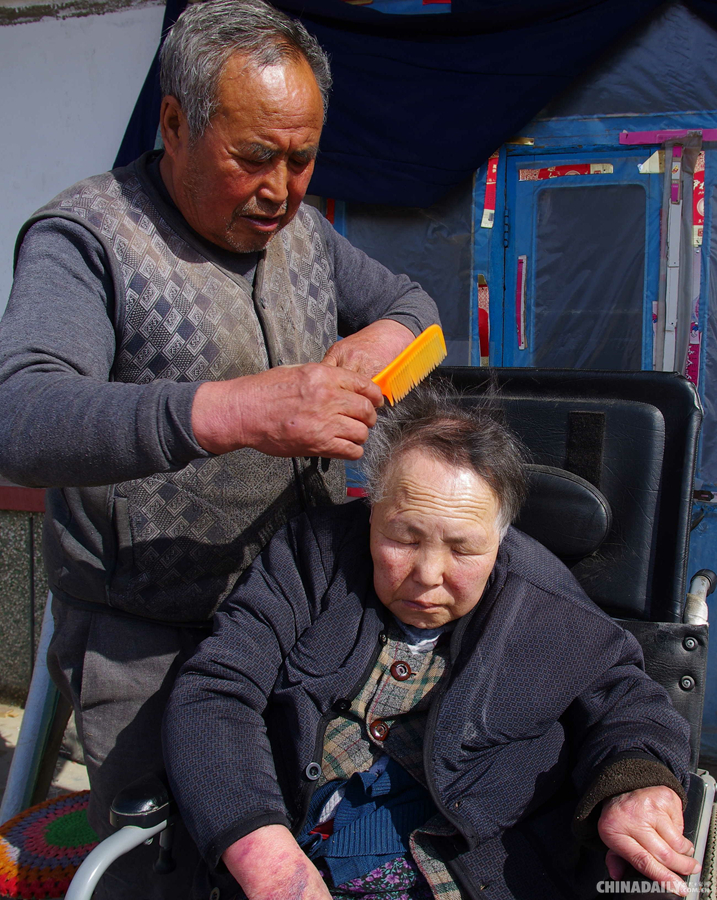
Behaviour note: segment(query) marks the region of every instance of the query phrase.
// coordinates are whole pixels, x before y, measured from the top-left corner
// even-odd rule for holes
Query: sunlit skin
[[[420,450],[411,450],[399,456],[387,477],[383,499],[373,505],[371,517],[370,544],[374,568],[374,587],[381,602],[402,622],[420,628],[436,628],[463,616],[478,604],[496,560],[500,539],[497,498],[487,483],[471,470],[451,466]]]
[[[261,251],[277,233],[293,219],[306,192],[313,170],[323,123],[323,101],[310,65],[303,59],[260,68],[240,53],[229,58],[220,78],[217,92],[218,107],[202,137],[192,141],[184,114],[176,98],[168,96],[163,99],[160,120],[165,150],[159,170],[172,198],[189,225],[204,238],[233,253]]]

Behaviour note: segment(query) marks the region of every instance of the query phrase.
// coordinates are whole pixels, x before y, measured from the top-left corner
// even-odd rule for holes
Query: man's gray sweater
[[[194,394],[202,381],[233,377],[278,364],[318,361],[335,337],[356,331],[379,318],[395,318],[417,333],[437,319],[435,305],[418,285],[392,273],[349,244],[316,211],[305,206],[263,254],[232,254],[211,245],[191,230],[167,194],[158,171],[158,156],[150,154],[126,169],[85,181],[63,193],[32,219],[19,240],[15,284],[0,329],[0,472],[17,483],[63,489],[48,491],[45,552],[52,589],[64,599],[105,603],[131,613],[167,621],[198,621],[208,617],[232,581],[286,517],[309,505],[341,498],[342,466],[332,463],[328,472],[315,460],[276,460],[247,450],[212,458],[196,441],[190,424]],[[310,283],[302,284],[302,266],[311,270]]]

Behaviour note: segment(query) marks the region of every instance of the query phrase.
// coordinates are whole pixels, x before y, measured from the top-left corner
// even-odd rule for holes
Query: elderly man
[[[218,0],[189,7],[166,39],[162,53],[161,131],[165,147],[125,168],[87,179],[60,194],[30,219],[20,234],[15,282],[0,336],[0,471],[19,483],[49,486],[44,555],[54,599],[55,634],[50,652],[51,672],[74,706],[92,787],[90,821],[100,834],[108,833],[107,806],[118,788],[161,763],[159,721],[177,667],[201,638],[214,610],[246,566],[288,517],[308,507],[342,501],[345,495],[343,459],[357,459],[383,398],[370,379],[438,315],[432,300],[405,276],[396,276],[343,240],[314,209],[302,204],[318,150],[330,77],[326,56],[302,27],[260,0]],[[135,884],[125,863],[107,897],[155,897],[145,872]],[[182,875],[167,881],[166,896],[181,897]]]
[[[672,708],[665,691],[645,674],[638,642],[590,601],[569,571],[543,547],[509,525],[520,508],[523,478],[520,452],[509,433],[488,414],[422,387],[397,407],[381,413],[365,452],[371,510],[359,503],[311,511],[287,524],[255,561],[217,613],[214,632],[185,666],[176,683],[165,720],[166,759],[176,798],[224,900],[418,900],[492,897],[496,900],[586,900],[600,896],[609,873],[618,878],[627,859],[646,875],[686,893],[684,878],[699,869],[681,826],[690,727]],[[578,854],[570,824],[580,837],[605,846]]]

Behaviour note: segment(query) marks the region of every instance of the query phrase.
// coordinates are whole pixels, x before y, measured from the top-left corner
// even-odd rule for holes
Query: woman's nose
[[[419,551],[414,561],[413,577],[419,583],[427,587],[437,586],[443,583],[445,564],[444,554],[435,549],[424,549]]]

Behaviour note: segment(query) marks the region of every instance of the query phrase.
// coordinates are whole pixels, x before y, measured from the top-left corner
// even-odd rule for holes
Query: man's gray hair
[[[526,494],[526,452],[516,436],[498,420],[495,408],[486,400],[471,395],[460,396],[448,382],[435,379],[421,384],[396,406],[382,408],[366,443],[360,467],[364,476],[368,500],[373,504],[383,499],[386,478],[392,466],[401,455],[412,450],[420,450],[447,464],[474,472],[491,488],[499,504],[498,525],[502,539],[510,524],[517,518]]]
[[[304,26],[262,0],[206,0],[188,6],[168,33],[160,52],[160,83],[163,96],[171,95],[178,101],[187,120],[190,135],[193,140],[202,135],[218,107],[217,100],[219,80],[225,65],[234,53],[244,53],[258,68],[305,59],[311,67],[323,99],[325,114],[331,85],[331,76],[328,58],[314,37],[308,33]]]

